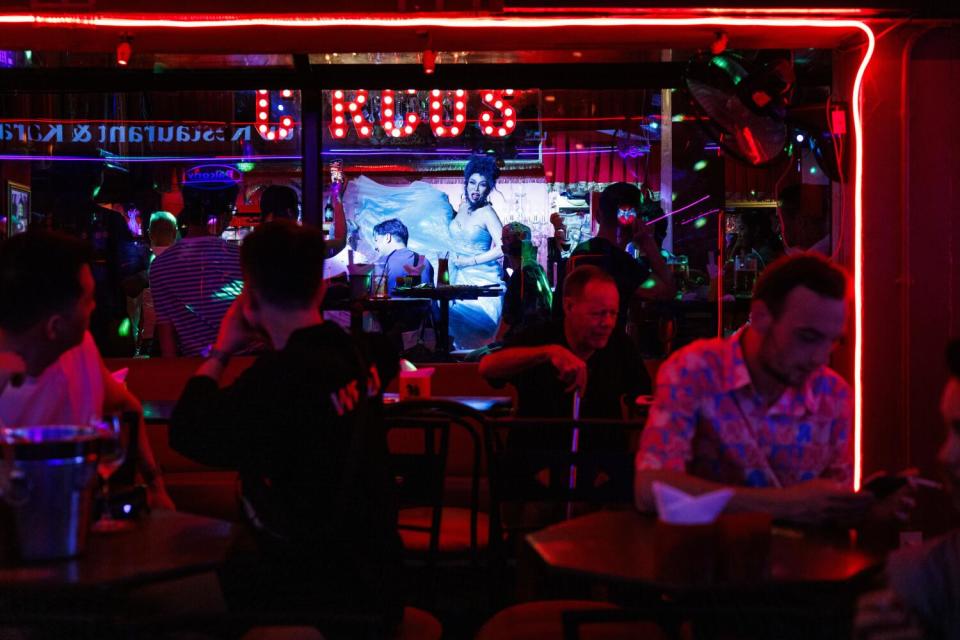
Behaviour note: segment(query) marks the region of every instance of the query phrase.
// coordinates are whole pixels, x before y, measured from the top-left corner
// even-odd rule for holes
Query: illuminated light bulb
[[[391,117],[393,114],[393,110],[388,108],[383,111],[385,117]]]
[[[359,123],[362,122],[363,119],[361,115],[357,114],[358,115],[355,115],[353,119],[355,123]]]
[[[492,93],[487,93],[483,99],[487,102],[492,102],[494,99],[494,94]]]
[[[284,128],[280,128],[279,131],[279,137],[282,138],[286,138],[288,133],[288,130]]]
[[[431,106],[433,109],[437,109],[441,108],[441,103],[438,101],[433,101],[431,105]]]
[[[391,96],[387,95],[388,96],[384,96],[383,100],[385,104],[390,104],[393,102],[393,98]]]
[[[281,103],[280,105],[277,105],[277,110],[280,111],[284,111],[284,107]]]
[[[494,104],[495,108],[499,109],[502,108],[503,104],[504,103],[500,100],[497,100]]]
[[[265,99],[260,99],[258,104],[259,104],[260,107],[265,108],[268,106],[268,101]]]
[[[457,135],[459,132],[459,128],[457,127],[451,127],[450,132],[453,135]]]
[[[364,103],[366,99],[364,95],[362,94],[357,96],[356,101],[357,103],[362,104]]]
[[[284,117],[281,121],[281,124],[285,127],[289,128],[290,127],[292,123],[292,119],[288,117]]]
[[[802,143],[804,141],[804,137],[803,134],[798,133],[796,136],[796,140],[798,143]]]
[[[350,103],[349,106],[349,110],[351,111],[355,111],[358,109],[358,105],[355,103]],[[340,108],[336,110],[341,111],[342,111],[342,106],[340,105],[336,105],[341,107]]]
[[[404,129],[405,133],[409,135],[410,134],[414,131],[413,127],[409,125],[407,125]]]
[[[485,122],[489,122],[491,118],[491,114],[489,112],[485,112],[481,115],[481,119]]]
[[[460,110],[464,109],[464,105],[463,101],[457,101],[455,104],[455,108],[458,110]]]
[[[508,107],[509,108],[504,109],[504,112],[503,112],[505,116],[509,117],[513,115],[513,109]]]
[[[343,117],[338,115],[334,118],[335,124],[343,124],[344,120]]]
[[[501,127],[498,131],[498,134],[502,137],[507,135],[507,133],[506,129]]]
[[[431,117],[431,121],[435,123],[441,122],[440,121],[440,116],[435,114]]]
[[[514,90],[512,89],[506,89],[505,92],[506,95],[512,95],[514,94]]]
[[[393,129],[392,134],[390,134],[394,137],[400,137],[401,133],[400,129]]]
[[[465,118],[466,117],[462,114],[459,114],[459,113],[455,115],[455,120],[458,122],[464,122]]]
[[[344,131],[342,128],[339,128],[335,129],[334,133],[336,137],[343,137],[344,135]]]
[[[266,95],[268,94],[268,90],[258,90],[258,93],[262,95]]]
[[[455,95],[458,97],[463,97],[465,93],[464,90],[460,89],[458,89],[457,91],[456,89]]]
[[[417,122],[417,116],[414,114],[409,114],[407,118],[408,122],[413,123]]]
[[[281,95],[282,97],[286,98],[290,98],[292,95],[292,91],[288,89],[284,89],[286,90],[282,90]]]
[[[266,133],[268,129],[267,125],[263,124],[261,124],[258,129],[259,129],[260,133]]]
[[[509,129],[513,129],[516,123],[512,120],[506,120],[505,123],[505,127]]]
[[[435,97],[441,96],[440,95],[440,91],[436,89],[435,89],[430,93]]]
[[[269,131],[267,135],[267,139],[270,140],[274,140],[276,136],[274,131]]]
[[[368,126],[362,126],[360,130],[361,134],[365,136],[370,134],[370,130]]]
[[[334,97],[339,100],[343,98],[343,92],[339,90],[338,90],[334,92]]]
[[[343,105],[339,103],[338,103],[334,105],[334,110],[338,112],[342,112],[343,110]],[[355,105],[351,104],[352,105],[350,106],[355,108]],[[355,109],[350,109],[353,110]]]
[[[388,131],[393,128],[393,123],[388,121],[387,121],[383,123],[383,128]]]
[[[407,92],[409,95],[413,95],[416,94],[416,90],[414,89],[408,89]]]
[[[493,128],[492,126],[487,126],[484,130],[486,134],[490,135],[491,134],[492,134],[494,129]]]
[[[259,119],[264,120],[268,119],[267,118],[267,114],[264,112],[260,112],[259,115]]]
[[[435,128],[435,133],[439,136],[443,136],[445,132],[445,131],[444,127],[440,126],[439,126]]]

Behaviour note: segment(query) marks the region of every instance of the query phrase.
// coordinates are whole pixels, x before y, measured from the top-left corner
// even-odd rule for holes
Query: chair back
[[[630,443],[643,427],[644,421],[513,418],[491,422],[485,432],[492,502],[500,508],[491,508],[491,517],[497,521],[495,526],[508,533],[517,527],[503,525],[501,508],[529,503],[556,505],[576,503],[597,506],[632,505],[634,500],[634,454]],[[568,443],[564,448],[552,447],[537,448],[512,446],[506,441],[524,431],[541,432],[545,429],[573,434],[576,429],[579,442],[593,445],[572,451],[572,437],[563,439]],[[533,438],[522,438],[528,444]]]
[[[395,482],[398,503],[401,508],[426,507],[431,509],[430,526],[426,527],[400,525],[402,529],[429,533],[428,565],[435,565],[439,553],[440,535],[445,495],[445,481],[451,457],[451,442],[470,442],[473,451],[458,453],[458,458],[470,455],[470,553],[475,561],[478,553],[478,515],[480,504],[480,478],[483,450],[483,434],[486,421],[482,414],[460,403],[440,400],[423,399],[405,401],[385,406],[385,425],[390,452],[389,457],[390,471]]]

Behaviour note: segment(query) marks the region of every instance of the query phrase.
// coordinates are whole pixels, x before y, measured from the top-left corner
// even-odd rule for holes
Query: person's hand
[[[245,310],[248,300],[246,291],[236,298],[228,310],[221,323],[215,346],[216,349],[228,354],[233,354],[245,347],[253,341],[261,338],[261,334],[246,321]]]
[[[875,522],[907,522],[916,506],[916,496],[917,490],[911,483],[890,495],[876,501],[869,510],[868,519]]]
[[[9,383],[19,387],[22,382],[26,372],[26,365],[22,358],[16,353],[7,351],[0,351],[0,393],[1,395]]]
[[[558,380],[566,385],[565,392],[577,390],[582,394],[585,390],[587,382],[587,368],[586,363],[564,347],[557,345],[552,345],[549,349],[549,355],[550,363],[556,371]]]
[[[923,629],[916,620],[906,609],[895,593],[889,590],[867,593],[859,599],[854,620],[854,640],[918,640],[925,637]]]
[[[632,227],[632,240],[635,245],[646,253],[659,251],[653,234],[654,230],[654,226],[646,223],[641,218],[637,217],[634,221]]]
[[[847,488],[832,481],[821,479],[815,479],[778,491],[772,496],[775,501],[772,511],[777,518],[800,524],[823,524],[832,523],[849,526],[863,520],[869,510],[876,502],[876,498],[870,493],[855,493]]]

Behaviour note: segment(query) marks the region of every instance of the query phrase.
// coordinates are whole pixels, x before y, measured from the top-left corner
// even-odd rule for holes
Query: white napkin
[[[653,491],[659,517],[662,521],[672,524],[710,524],[716,520],[734,494],[734,489],[722,489],[703,494],[699,496],[692,496],[672,486],[659,482],[653,482]]]

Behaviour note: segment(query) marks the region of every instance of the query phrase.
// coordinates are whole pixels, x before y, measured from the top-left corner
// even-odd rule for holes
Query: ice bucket
[[[57,425],[37,427],[7,428],[0,430],[0,492],[7,516],[4,520],[4,538],[12,549],[12,556],[22,561],[33,561],[72,557],[82,552],[86,541],[102,431],[96,427],[87,426]]]

